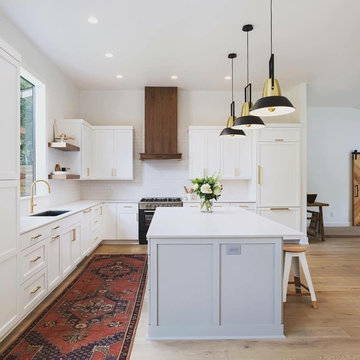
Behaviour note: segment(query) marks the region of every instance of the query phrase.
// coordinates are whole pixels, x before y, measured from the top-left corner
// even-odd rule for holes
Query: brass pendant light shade
[[[220,136],[225,137],[245,137],[246,135],[243,130],[235,129],[232,128],[233,125],[236,118],[235,113],[235,103],[233,99],[233,59],[237,57],[238,56],[234,53],[230,53],[228,56],[229,59],[231,59],[231,70],[232,90],[232,100],[230,108],[230,115],[227,122],[227,126],[221,131]]]
[[[270,24],[271,46],[271,54],[269,62],[269,78],[265,82],[263,90],[262,98],[258,100],[250,111],[251,115],[268,117],[266,116],[279,116],[288,114],[294,112],[295,108],[292,104],[289,99],[281,95],[281,92],[279,84],[277,80],[274,76],[274,55],[272,51],[272,0],[270,0]]]
[[[252,91],[251,84],[249,81],[249,32],[253,30],[253,26],[250,24],[248,24],[243,26],[242,30],[247,33],[247,85],[244,90],[245,100],[243,104],[241,112],[241,116],[236,119],[232,128],[235,129],[249,129],[247,130],[257,129],[265,127],[264,123],[260,117],[250,114],[250,110],[253,105],[251,101],[252,95]]]

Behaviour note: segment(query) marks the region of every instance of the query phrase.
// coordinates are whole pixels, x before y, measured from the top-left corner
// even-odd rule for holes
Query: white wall
[[[59,119],[77,117],[79,110],[79,91],[72,81],[63,74],[18,28],[0,12],[0,36],[22,55],[22,67],[44,83],[46,87],[46,105],[47,137],[49,141],[52,139],[52,126],[54,119]],[[80,198],[80,185],[75,182],[59,182],[51,181],[51,185],[53,190],[50,196],[45,196],[38,199],[39,209],[45,208],[49,204],[56,205],[66,201],[76,200]],[[47,166],[49,171],[53,170],[54,166],[63,159],[62,154],[50,150],[48,154]],[[22,214],[28,211],[29,205],[28,200],[21,200],[21,206]]]
[[[188,125],[219,125],[225,127],[230,110],[231,93],[227,91],[189,91],[179,90],[178,105],[178,151],[183,153],[182,161],[163,161],[157,160],[139,161],[139,153],[144,151],[144,91],[80,91],[80,117],[94,125],[133,125],[135,129],[135,181],[103,181],[99,182],[89,181],[82,183],[82,198],[93,199],[139,198],[143,196],[182,196],[184,185],[191,186],[188,176]],[[224,181],[224,191],[221,199],[234,199],[255,200],[254,187],[250,187],[248,181]],[[302,87],[298,87],[287,94],[294,99],[295,106],[301,108],[303,99]],[[301,118],[298,113],[279,119],[273,119],[272,122],[300,122]],[[243,94],[239,92],[234,95],[238,107],[236,113],[239,114],[243,98]],[[259,94],[254,94],[255,98]]]
[[[355,149],[360,150],[360,110],[351,108],[324,108],[310,107],[308,110],[308,133],[307,137],[308,147],[308,193],[318,193],[317,201],[329,203],[329,207],[324,209],[324,217],[325,225],[332,226],[346,226],[351,224],[352,220],[352,187],[351,164],[351,152]]]

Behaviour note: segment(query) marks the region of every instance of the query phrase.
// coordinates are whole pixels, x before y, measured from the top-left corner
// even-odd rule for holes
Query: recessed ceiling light
[[[113,53],[107,52],[109,53],[105,53],[105,57],[110,58],[112,58],[114,56]]]
[[[97,24],[99,21],[96,17],[92,16],[88,18],[88,22],[91,24]]]
[[[225,78],[223,79],[227,80],[231,80],[231,76],[225,76]]]
[[[179,78],[178,77],[177,75],[171,75],[171,79],[175,80]]]
[[[123,77],[123,75],[119,74],[117,74],[116,77],[118,79],[122,79]]]

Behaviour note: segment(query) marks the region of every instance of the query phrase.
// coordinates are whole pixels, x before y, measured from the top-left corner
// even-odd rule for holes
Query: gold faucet
[[[40,179],[35,181],[34,181],[31,186],[31,190],[30,205],[30,212],[31,214],[34,213],[34,207],[38,204],[34,203],[34,187],[36,183],[41,182],[45,183],[47,185],[48,189],[48,193],[50,193],[51,192],[49,183],[45,180]]]

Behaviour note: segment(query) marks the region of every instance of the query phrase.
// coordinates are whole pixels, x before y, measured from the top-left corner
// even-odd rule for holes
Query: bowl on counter
[[[316,199],[317,195],[318,194],[307,194],[307,202],[310,203],[314,203]]]

